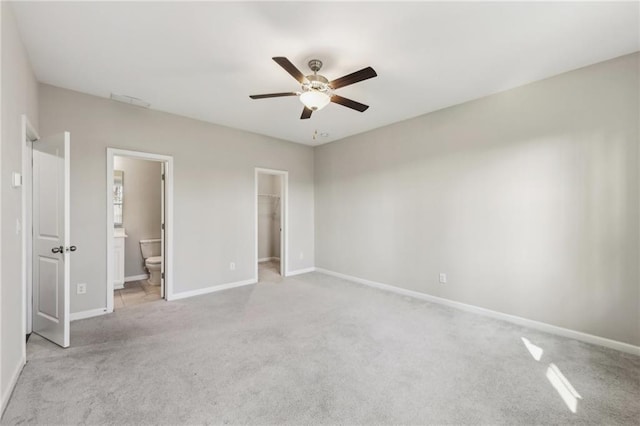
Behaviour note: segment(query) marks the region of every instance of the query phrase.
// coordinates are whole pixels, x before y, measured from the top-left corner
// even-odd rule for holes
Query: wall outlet
[[[231,271],[235,270],[236,266],[234,262],[231,262],[229,267]]]
[[[78,295],[82,294],[86,294],[86,283],[78,283],[77,286],[77,293]]]
[[[303,260],[304,258],[304,253],[302,252],[300,252],[299,257],[300,260]]]
[[[442,283],[447,283],[447,274],[445,273],[440,273],[439,276],[439,282]]]

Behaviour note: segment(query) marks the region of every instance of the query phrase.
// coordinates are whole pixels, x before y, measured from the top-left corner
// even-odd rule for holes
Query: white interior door
[[[165,296],[165,251],[165,192],[166,184],[165,186],[166,172],[166,165],[163,161],[161,168],[161,235],[161,291],[161,296],[164,300]]]
[[[70,225],[69,203],[70,181],[70,134],[65,132],[60,134],[44,138],[33,144],[33,253],[33,273],[32,277],[33,287],[33,332],[63,347],[68,347],[70,343],[69,328],[69,295],[70,252],[76,249],[70,245],[69,231]]]

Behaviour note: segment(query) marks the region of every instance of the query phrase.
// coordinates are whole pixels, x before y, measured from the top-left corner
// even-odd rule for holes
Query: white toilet
[[[140,240],[140,245],[142,256],[145,260],[145,266],[149,273],[148,283],[152,285],[161,285],[161,269],[162,265],[161,248],[161,239],[147,239],[145,240]]]

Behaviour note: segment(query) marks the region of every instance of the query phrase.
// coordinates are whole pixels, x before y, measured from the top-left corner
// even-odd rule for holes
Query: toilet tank
[[[142,256],[145,259],[152,257],[161,255],[161,239],[148,239],[144,240],[140,240],[140,245]]]

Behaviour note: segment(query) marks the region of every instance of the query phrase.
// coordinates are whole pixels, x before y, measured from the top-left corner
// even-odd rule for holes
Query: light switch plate
[[[12,179],[11,184],[13,188],[18,188],[22,186],[22,176],[20,173],[14,172],[12,174]]]

